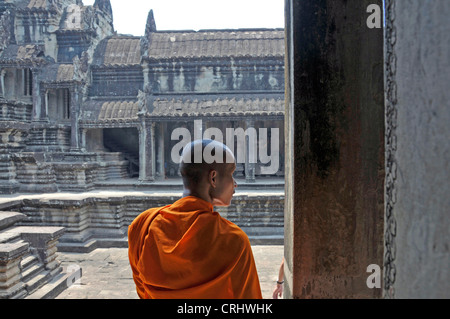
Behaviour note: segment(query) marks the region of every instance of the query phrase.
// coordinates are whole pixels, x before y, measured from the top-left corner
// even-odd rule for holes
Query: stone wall
[[[117,97],[128,98],[135,98],[138,94],[139,90],[143,90],[143,85],[144,81],[142,68],[139,66],[132,66],[134,67],[120,68],[107,67],[99,68],[93,68],[92,75],[92,85],[89,89],[89,95],[94,97],[113,98]]]
[[[285,250],[286,298],[371,298],[381,296],[381,289],[369,289],[366,284],[367,268],[371,263],[381,265],[383,258],[383,192],[384,170],[384,113],[383,90],[383,29],[369,29],[366,25],[366,10],[369,5],[375,3],[382,7],[382,1],[367,0],[359,1],[331,0],[327,1],[307,0],[293,0],[286,2],[286,117],[286,185]]]
[[[62,251],[88,251],[98,247],[127,247],[127,229],[136,216],[149,208],[164,206],[172,203],[179,199],[179,195],[126,195],[122,196],[104,195],[94,195],[86,193],[77,195],[57,195],[33,199],[24,199],[1,203],[0,209],[20,211],[28,217],[20,224],[28,226],[36,225],[65,227],[65,232],[59,242],[58,249]],[[244,229],[253,243],[278,244],[283,244],[283,236],[284,196],[278,195],[235,195],[231,206],[226,208],[216,208],[220,214]]]
[[[30,193],[40,193],[64,191],[71,191],[78,192],[89,191],[95,188],[97,183],[103,182],[106,180],[127,178],[129,176],[128,169],[129,163],[123,157],[122,153],[112,152],[84,153],[54,152],[56,153],[44,152],[22,152],[18,153],[4,154],[0,156],[0,191],[4,194],[8,194],[17,192]]]
[[[282,91],[284,88],[284,65],[282,60],[272,60],[267,59],[263,61],[259,59],[216,59],[209,61],[161,61],[149,64],[149,82],[153,93],[211,92],[256,91]]]
[[[386,119],[387,127],[386,134],[387,150],[385,252],[384,292],[386,297],[397,298],[449,298],[450,259],[449,244],[450,170],[449,166],[450,160],[450,94],[448,88],[450,73],[446,70],[450,69],[450,3],[445,0],[426,2],[418,0],[410,1],[391,1],[386,1],[387,13],[386,38]]]

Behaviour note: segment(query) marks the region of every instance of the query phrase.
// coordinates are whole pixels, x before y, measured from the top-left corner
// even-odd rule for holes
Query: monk
[[[184,190],[182,198],[167,206],[152,208],[142,213],[133,221],[128,230],[129,252],[129,259],[138,295],[142,299],[262,299],[259,280],[248,236],[238,226],[222,217],[214,210],[214,206],[229,206],[237,185],[232,175],[236,167],[234,156],[230,149],[220,142],[209,140],[197,140],[186,145],[181,156],[180,170],[183,180]]]

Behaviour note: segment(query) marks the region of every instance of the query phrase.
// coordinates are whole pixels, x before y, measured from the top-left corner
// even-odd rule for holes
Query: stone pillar
[[[155,169],[156,165],[155,160],[155,122],[146,122],[144,116],[141,116],[141,126],[139,129],[139,181],[154,181],[155,175]]]
[[[89,129],[84,128],[82,129],[81,130],[81,136],[80,147],[83,152],[86,152],[86,138],[87,130]]]
[[[255,175],[257,156],[257,145],[258,145],[256,132],[255,125],[255,121],[250,118],[245,120],[246,127],[245,142],[245,179],[247,183],[255,183]]]
[[[40,88],[39,79],[39,71],[35,69],[32,73],[32,101],[33,105],[32,114],[32,119],[35,121],[41,121],[41,120],[46,118],[47,114],[46,113],[42,111],[42,97],[45,92],[42,92]]]
[[[49,121],[48,113],[48,109],[49,105],[48,100],[49,90],[47,89],[41,88],[40,93],[41,109],[39,120],[42,121]],[[43,100],[43,104],[42,102]]]
[[[44,89],[42,94],[44,97],[44,105],[43,109],[46,110],[42,113],[48,114],[49,104],[49,91],[48,89]]]
[[[5,78],[6,70],[2,69],[1,68],[0,75],[0,81],[1,97],[2,95],[5,99]]]
[[[383,29],[367,28],[368,6],[375,4],[380,8],[384,6],[381,0],[348,1],[344,0],[286,0],[286,80],[285,139],[286,143],[285,214],[285,298],[376,298],[381,296],[381,288],[370,289],[367,285],[368,266],[372,264],[382,266],[383,252],[384,129],[383,68]]]
[[[79,134],[79,125],[78,121],[79,109],[79,101],[80,95],[77,88],[70,90],[70,109],[71,131],[71,148],[70,146],[71,151],[79,151],[80,147]]]
[[[166,176],[165,173],[165,154],[164,156],[165,148],[164,142],[165,136],[165,124],[164,122],[160,122],[157,127],[157,144],[156,165],[156,178],[159,180],[164,180]]]
[[[450,78],[450,49],[450,2],[445,0],[427,2],[418,0],[408,1],[386,0],[385,77],[386,99],[386,138],[385,251],[383,280],[385,297],[405,299],[450,299],[449,281],[450,275],[450,232],[449,208],[450,204],[450,142],[450,92],[449,88]]]

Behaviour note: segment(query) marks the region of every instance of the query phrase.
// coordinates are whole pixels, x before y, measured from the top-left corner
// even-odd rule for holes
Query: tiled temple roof
[[[71,64],[51,64],[44,68],[43,70],[41,79],[45,82],[69,82],[74,81],[74,66]]]
[[[121,66],[140,65],[141,57],[140,37],[122,36],[113,36],[115,37],[108,38],[102,41],[99,45],[94,55],[93,65],[116,66]]]
[[[285,53],[284,44],[284,31],[280,29],[258,30],[204,30],[198,31],[162,32],[164,31],[150,33],[148,57],[156,59],[177,58],[209,58],[232,57],[283,57]]]
[[[148,107],[151,111],[146,115],[152,117],[162,117],[166,118],[191,116],[202,117],[200,116],[211,117],[244,116],[284,116],[284,97],[281,95],[267,96],[254,96],[221,98],[207,97],[158,97],[153,100],[153,106]],[[91,100],[84,103],[80,118],[83,123],[129,122],[137,120],[140,106],[138,100],[126,101],[119,100],[111,101],[107,101]]]
[[[236,58],[255,57],[259,58],[284,56],[284,31],[276,29],[268,30],[215,30],[193,31],[170,31],[166,32],[160,31],[150,33],[148,53],[148,58],[153,59],[206,58]],[[99,45],[94,56],[94,65],[103,66],[122,66],[139,65],[141,57],[141,44],[140,37],[118,35],[103,40]]]
[[[46,8],[47,6],[47,1],[45,0],[30,0],[27,6],[27,8]]]
[[[122,101],[118,100],[112,101],[99,101],[91,100],[93,101],[88,101],[83,104],[83,109],[81,113],[81,120],[85,122],[96,122],[119,121],[124,121],[135,120],[138,118],[137,114],[139,110],[139,105],[137,101]]]
[[[42,46],[29,44],[30,45],[18,45],[12,44],[7,46],[0,56],[0,63],[10,63],[25,62],[27,63],[35,61],[40,61],[44,60],[44,55]]]
[[[40,11],[44,10],[47,11],[51,11],[55,10],[55,8],[60,6],[60,3],[58,1],[40,0],[16,0],[14,4],[17,10],[22,11]],[[67,2],[63,4],[67,6]],[[74,0],[73,3],[77,3]]]

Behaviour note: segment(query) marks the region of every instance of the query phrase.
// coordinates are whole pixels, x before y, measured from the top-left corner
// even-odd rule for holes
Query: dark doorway
[[[104,129],[103,136],[103,142],[105,149],[111,152],[120,152],[125,160],[129,162],[128,170],[130,178],[139,177],[139,141],[138,130],[135,128],[110,128]]]

